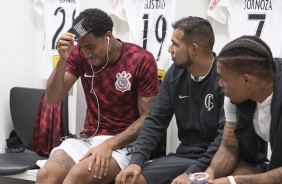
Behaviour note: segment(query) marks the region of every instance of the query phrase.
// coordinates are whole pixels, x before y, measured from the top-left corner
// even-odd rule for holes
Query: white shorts
[[[92,148],[100,144],[106,140],[114,136],[94,136],[87,141],[84,139],[69,138],[63,141],[60,146],[54,148],[52,151],[50,155],[55,151],[58,150],[63,150],[73,159],[75,163],[78,163],[81,158]],[[116,149],[118,150],[113,151],[112,156],[117,162],[120,168],[122,169],[126,167],[129,163],[130,157],[131,159],[131,154],[134,150],[134,143],[129,144],[131,145],[126,146],[121,149]]]

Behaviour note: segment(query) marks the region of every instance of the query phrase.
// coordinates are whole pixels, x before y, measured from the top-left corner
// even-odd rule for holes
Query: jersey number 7
[[[259,21],[259,22],[255,35],[259,37],[260,37],[262,32],[266,17],[266,14],[249,14],[248,16],[248,20],[255,20]]]

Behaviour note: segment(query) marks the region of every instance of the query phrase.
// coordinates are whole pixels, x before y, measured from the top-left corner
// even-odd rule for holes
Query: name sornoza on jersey
[[[272,10],[272,0],[245,0],[245,7],[244,9],[262,10]]]
[[[274,57],[282,57],[282,26],[278,23],[281,22],[282,12],[282,0],[211,0],[207,14],[212,18],[219,22],[228,26],[228,33],[229,41],[233,40],[243,35],[254,35],[259,37],[268,44],[271,49],[272,53]]]
[[[245,0],[245,8],[243,9],[252,9],[257,10],[255,9],[268,10],[272,10],[272,0]],[[220,0],[213,0],[210,4],[209,8],[212,12],[213,11],[215,7],[216,7],[219,2],[220,4]]]

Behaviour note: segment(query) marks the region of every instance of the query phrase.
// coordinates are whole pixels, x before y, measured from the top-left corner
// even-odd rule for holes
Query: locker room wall
[[[0,82],[0,120],[1,124],[0,133],[0,151],[1,153],[6,146],[5,138],[8,138],[13,127],[10,115],[9,100],[10,89],[15,86],[36,87],[41,88],[45,88],[45,81],[39,79],[39,63],[40,53],[42,49],[42,42],[38,41],[44,39],[40,35],[38,28],[43,27],[42,23],[37,23],[37,17],[36,12],[32,9],[32,0],[24,0],[19,2],[5,1],[1,1],[0,14],[1,25],[0,32],[1,37],[0,52],[0,56],[1,60],[0,65],[0,73],[1,77]]]
[[[13,129],[12,121],[10,116],[9,97],[10,89],[15,86],[38,88],[45,89],[46,84],[46,80],[40,79],[39,75],[40,61],[44,44],[44,18],[38,15],[33,6],[33,0],[24,0],[19,2],[5,1],[1,2],[0,13],[1,26],[0,33],[1,37],[0,52],[0,56],[1,60],[0,65],[0,73],[1,77],[0,86],[0,120],[1,124],[0,133],[0,152],[3,153],[6,146],[6,140]],[[71,125],[75,125],[76,111],[75,107],[77,101],[76,96],[72,95],[72,90],[69,97],[70,118],[69,120]],[[71,126],[70,129],[75,131],[76,126]],[[76,86],[73,91],[76,91]]]
[[[33,0],[23,0],[21,1],[1,1],[0,12],[1,27],[0,30],[1,39],[0,50],[0,77],[1,75],[0,84],[0,120],[1,124],[0,133],[0,152],[2,153],[6,145],[6,138],[8,138],[10,133],[13,129],[13,127],[10,115],[9,99],[10,89],[15,86],[45,88],[45,80],[39,79],[39,61],[43,46],[43,21],[38,21],[38,17],[32,6]],[[0,177],[0,183],[3,184],[30,184],[34,182],[2,177]]]

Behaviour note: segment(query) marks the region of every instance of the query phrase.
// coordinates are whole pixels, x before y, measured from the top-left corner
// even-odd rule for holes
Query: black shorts
[[[142,170],[141,174],[143,175],[146,180],[148,184],[171,184],[172,180],[178,176],[182,174],[193,164],[197,162],[196,160],[191,159],[184,157],[180,155],[173,154],[167,156],[161,157],[147,162]]]

